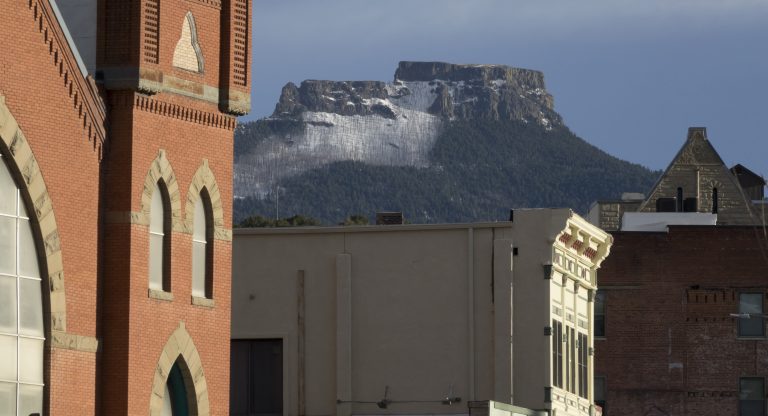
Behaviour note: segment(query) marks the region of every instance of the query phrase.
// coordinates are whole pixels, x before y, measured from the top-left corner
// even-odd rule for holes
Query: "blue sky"
[[[243,119],[250,120],[270,115],[285,83],[313,79],[352,80],[391,80],[399,60],[443,61],[456,63],[501,64],[544,71],[548,90],[555,96],[555,108],[577,135],[615,156],[656,169],[664,168],[683,143],[688,126],[707,126],[709,137],[727,164],[742,163],[757,172],[768,176],[768,131],[764,128],[768,115],[768,0],[398,0],[254,0],[253,53],[253,112]]]

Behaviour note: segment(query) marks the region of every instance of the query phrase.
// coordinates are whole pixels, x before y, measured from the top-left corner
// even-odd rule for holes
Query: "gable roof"
[[[745,203],[746,214],[750,216],[754,215],[753,208],[736,177],[727,167],[708,139],[705,127],[690,127],[688,131],[687,139],[676,155],[654,185],[645,201],[639,206],[638,211],[647,211],[652,203],[656,200],[661,192],[662,184],[672,176],[674,171],[682,167],[692,168],[701,167],[709,167],[719,172],[718,179],[728,182],[725,185],[737,192]]]
[[[755,173],[741,164],[737,164],[729,170],[736,176],[740,183],[745,184],[745,183],[751,186],[766,186],[766,181],[762,176]]]

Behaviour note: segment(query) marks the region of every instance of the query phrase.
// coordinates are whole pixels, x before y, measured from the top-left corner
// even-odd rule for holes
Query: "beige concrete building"
[[[232,414],[266,413],[292,415],[398,414],[403,415],[469,414],[467,402],[490,400],[559,415],[593,415],[592,311],[598,268],[609,252],[613,238],[567,209],[515,210],[510,222],[463,224],[366,226],[357,227],[237,229],[233,237],[232,338]]]

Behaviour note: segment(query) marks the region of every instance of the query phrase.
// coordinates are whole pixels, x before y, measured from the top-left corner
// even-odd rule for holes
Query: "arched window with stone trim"
[[[180,356],[173,365],[168,375],[164,392],[162,416],[185,416],[197,414],[195,400],[190,400],[190,393],[194,391],[194,386],[189,376],[184,377],[188,371],[183,360]],[[195,413],[191,413],[194,409]]]
[[[171,291],[170,268],[171,230],[172,230],[170,197],[165,182],[161,179],[156,183],[153,191],[150,210],[149,243],[149,289],[169,292]]]
[[[210,195],[205,187],[200,192],[199,197],[195,203],[193,224],[192,281],[192,296],[211,299],[213,296],[213,284],[212,280],[213,262],[213,240],[214,233],[213,212]]]
[[[25,415],[43,412],[44,379],[43,374],[45,332],[43,323],[42,284],[38,254],[31,222],[21,191],[14,180],[6,163],[6,158],[0,153],[0,358],[0,415]]]

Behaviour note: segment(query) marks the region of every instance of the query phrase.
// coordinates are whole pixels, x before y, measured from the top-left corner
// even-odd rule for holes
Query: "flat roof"
[[[496,222],[456,223],[426,224],[405,224],[383,225],[317,226],[277,227],[269,227],[237,228],[233,229],[233,235],[253,235],[276,234],[298,234],[313,233],[317,234],[330,233],[384,232],[428,230],[482,229],[511,227],[514,222],[506,221],[498,221]]]

